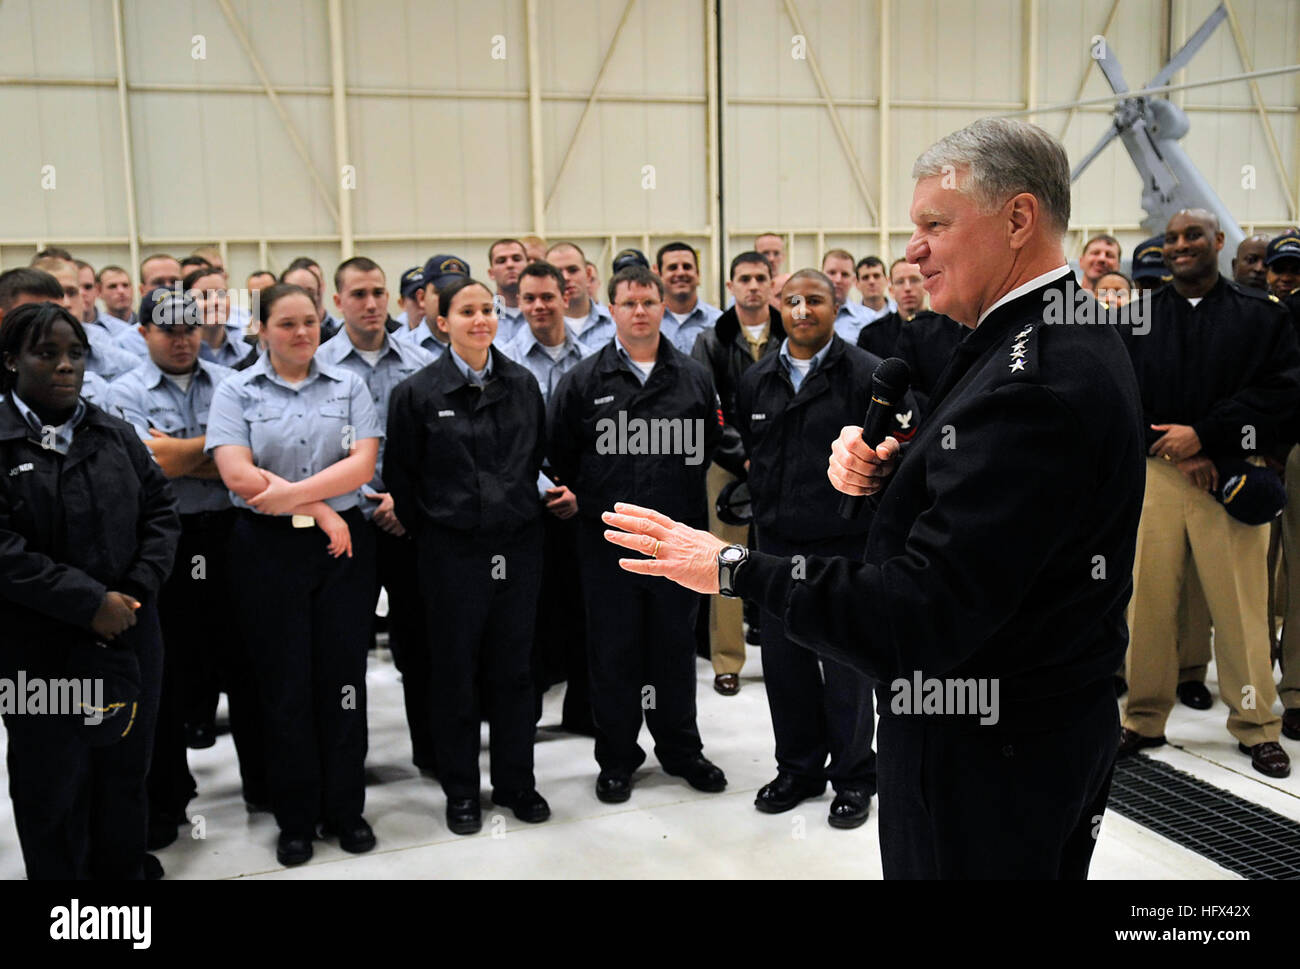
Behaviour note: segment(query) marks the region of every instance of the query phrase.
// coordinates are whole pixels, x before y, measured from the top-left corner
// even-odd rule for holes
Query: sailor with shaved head
[[[1269,522],[1282,512],[1286,494],[1276,473],[1264,465],[1263,456],[1295,442],[1294,417],[1300,398],[1300,349],[1287,312],[1275,298],[1220,275],[1217,259],[1225,238],[1216,215],[1200,208],[1175,213],[1165,229],[1163,255],[1173,280],[1150,296],[1150,331],[1127,341],[1141,390],[1146,442],[1146,489],[1133,574],[1134,592],[1129,617],[1128,691],[1118,755],[1165,744],[1165,728],[1178,681],[1176,637],[1179,594],[1190,561],[1195,563],[1212,619],[1221,698],[1228,707],[1227,729],[1256,770],[1270,777],[1285,777],[1290,771],[1289,757],[1278,742],[1282,722],[1276,713],[1267,616]]]
[[[1244,238],[1239,245],[1231,263],[1235,283],[1255,289],[1268,292],[1268,284],[1265,260],[1270,237],[1263,233]]]

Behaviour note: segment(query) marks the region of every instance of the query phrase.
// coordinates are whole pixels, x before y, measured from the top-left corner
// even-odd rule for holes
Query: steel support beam
[[[888,265],[890,261],[889,206],[891,187],[892,129],[890,112],[892,91],[891,78],[891,52],[893,45],[890,27],[890,8],[892,0],[878,0],[878,90],[879,94],[878,129],[879,201],[879,210],[875,219],[879,227],[878,248],[879,257]]]
[[[235,37],[244,51],[266,94],[278,116],[293,146],[301,158],[329,213],[337,224],[340,220],[340,214],[335,199],[321,177],[305,144],[288,114],[253,47],[247,34],[228,0],[217,0]]]
[[[537,0],[525,0],[528,70],[528,103],[530,166],[530,195],[533,235],[545,239],[544,160],[542,134],[540,60],[538,37]]]
[[[879,221],[879,214],[868,185],[863,169],[842,122],[810,42],[806,47],[807,60],[824,103],[830,115],[832,126],[839,140],[855,182],[863,198],[874,221]],[[794,0],[784,0],[784,5],[788,16],[797,34],[806,37],[799,12]]]
[[[606,51],[597,75],[571,138],[556,172],[545,201],[545,207],[549,208],[588,119],[607,70],[624,28],[635,5],[637,0],[627,0],[618,24]]]
[[[113,0],[114,34],[117,80],[117,98],[124,171],[124,188],[130,256],[130,275],[134,279],[139,270],[140,256],[139,228],[137,216],[132,142],[129,119],[129,108],[127,95],[122,0]]]
[[[705,11],[705,80],[707,96],[706,123],[706,166],[708,213],[710,229],[710,262],[715,268],[708,278],[717,279],[717,273],[726,255],[721,230],[721,200],[719,190],[719,146],[718,47],[719,43],[717,10],[713,0],[702,0]],[[726,292],[724,287],[714,295],[721,306],[721,292]],[[697,267],[703,274],[703,265]]]
[[[1279,145],[1270,119],[1267,113],[1257,81],[1252,78],[1249,82],[1251,94],[1269,149],[1272,160],[1274,164],[1293,219],[1300,219],[1300,212],[1297,208],[1297,193],[1292,190],[1290,177],[1283,162]],[[1223,5],[1226,12],[1234,43],[1243,68],[1248,72],[1253,72],[1253,63],[1231,0],[1223,0]]]
[[[343,28],[342,23],[341,0],[328,0],[332,91],[333,127],[336,167],[335,175],[338,201],[338,217],[337,222],[340,238],[340,261],[352,258],[355,253],[353,236],[352,203],[353,190],[347,183],[343,175],[345,167],[351,164],[344,76]]]

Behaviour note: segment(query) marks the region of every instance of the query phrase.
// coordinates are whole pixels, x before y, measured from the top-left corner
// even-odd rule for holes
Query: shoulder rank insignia
[[[1032,323],[1016,334],[1016,338],[1009,355],[1012,359],[1009,368],[1012,373],[1024,371],[1026,363],[1025,359],[1028,340],[1033,331]]]

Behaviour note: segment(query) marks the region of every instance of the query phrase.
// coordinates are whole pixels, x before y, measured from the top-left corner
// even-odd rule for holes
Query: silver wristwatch
[[[748,559],[748,549],[743,545],[732,544],[722,548],[717,555],[718,567],[719,593],[723,596],[735,599],[739,595],[735,590],[735,579],[738,568]]]

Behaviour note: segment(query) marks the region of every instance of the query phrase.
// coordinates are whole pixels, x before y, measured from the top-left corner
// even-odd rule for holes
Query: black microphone
[[[862,440],[874,448],[883,442],[891,425],[892,409],[901,402],[909,387],[910,381],[910,368],[906,361],[894,356],[882,361],[872,375],[872,398],[862,424]],[[841,496],[839,508],[841,518],[852,519],[858,517],[865,505],[866,495],[846,495]]]

